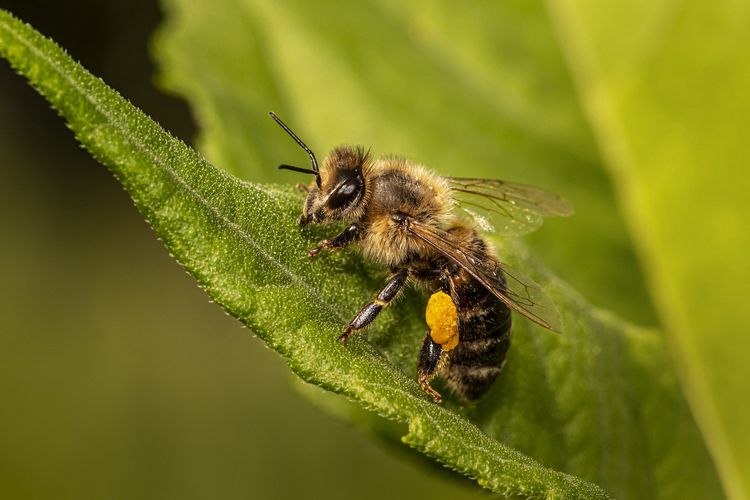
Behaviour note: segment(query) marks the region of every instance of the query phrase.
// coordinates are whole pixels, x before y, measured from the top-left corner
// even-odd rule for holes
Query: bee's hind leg
[[[458,311],[453,298],[441,289],[433,293],[428,301],[425,313],[425,319],[430,329],[427,334],[421,348],[418,363],[418,380],[423,390],[433,397],[436,403],[441,402],[441,395],[430,386],[430,381],[439,374],[448,358],[448,352],[456,347],[459,342]]]
[[[435,390],[430,385],[431,380],[437,376],[447,359],[447,353],[440,344],[436,343],[432,338],[429,331],[425,337],[419,356],[418,363],[418,380],[423,390],[432,397],[436,403],[440,403],[442,399],[441,395]]]
[[[340,341],[345,343],[353,332],[363,328],[370,324],[377,316],[385,306],[392,302],[407,282],[409,275],[408,269],[401,269],[391,276],[384,286],[378,293],[373,301],[364,306],[350,322],[339,338]]]

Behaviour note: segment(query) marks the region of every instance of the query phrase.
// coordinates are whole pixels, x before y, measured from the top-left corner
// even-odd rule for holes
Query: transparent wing
[[[531,279],[505,265],[478,255],[467,249],[462,248],[450,238],[448,233],[412,221],[407,228],[410,233],[432,247],[448,259],[465,270],[489,291],[505,304],[536,323],[555,332],[561,332],[561,318],[554,304],[541,287]]]
[[[482,230],[521,234],[530,232],[542,225],[543,217],[554,216],[568,216],[573,214],[573,208],[567,201],[555,194],[532,186],[498,180],[447,177],[452,194],[457,203],[457,208],[473,219]]]

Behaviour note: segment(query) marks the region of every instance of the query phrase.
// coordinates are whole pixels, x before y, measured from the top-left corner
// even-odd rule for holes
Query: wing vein
[[[431,247],[448,260],[463,269],[480,284],[507,306],[515,310],[537,324],[554,331],[560,332],[560,316],[555,306],[539,285],[529,278],[492,258],[464,248],[457,242],[451,239],[450,234],[439,229],[430,227],[416,221],[409,221],[408,232]]]

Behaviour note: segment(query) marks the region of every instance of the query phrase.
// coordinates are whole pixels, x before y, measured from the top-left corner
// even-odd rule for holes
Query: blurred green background
[[[608,3],[585,0],[475,2],[457,9],[453,2],[374,0],[359,3],[243,0],[162,0],[163,17],[156,2],[0,0],[1,5],[55,40],[94,73],[186,142],[193,143],[216,165],[251,181],[298,182],[296,177],[272,169],[279,162],[301,163],[303,156],[264,114],[276,109],[320,155],[338,142],[365,142],[378,154],[398,152],[450,174],[506,178],[551,188],[574,201],[577,217],[551,222],[527,239],[535,255],[590,303],[632,323],[664,331],[686,395],[730,497],[746,499],[750,475],[750,408],[747,396],[750,309],[740,305],[749,294],[747,174],[750,103],[750,5],[746,2],[700,0]],[[256,497],[457,498],[482,494],[463,480],[387,448],[306,403],[289,382],[289,371],[278,358],[214,306],[170,258],[110,174],[80,149],[47,104],[2,63],[0,67],[0,210],[2,294],[0,298],[0,484],[13,498],[129,497]],[[191,106],[158,90],[160,86],[187,97]],[[149,40],[164,19],[169,21],[149,48]]]

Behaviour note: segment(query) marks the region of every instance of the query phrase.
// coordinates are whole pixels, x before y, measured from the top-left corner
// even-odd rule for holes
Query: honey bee
[[[313,168],[307,169],[284,164],[278,168],[314,175],[314,183],[298,186],[307,193],[299,222],[301,226],[339,222],[347,227],[333,238],[324,240],[308,252],[312,258],[324,250],[334,252],[354,243],[363,255],[387,267],[390,275],[382,289],[350,321],[339,338],[344,343],[354,333],[368,326],[386,306],[392,302],[409,282],[424,284],[432,291],[424,315],[429,328],[422,344],[417,364],[418,380],[423,390],[439,403],[442,397],[429,383],[440,374],[449,387],[465,400],[476,400],[490,388],[502,369],[511,340],[511,309],[549,330],[560,331],[560,314],[538,284],[500,262],[480,231],[499,229],[519,233],[535,229],[541,224],[542,216],[567,216],[573,213],[571,206],[557,195],[526,185],[496,180],[442,177],[417,164],[396,157],[374,158],[363,147],[341,146],[333,149],[320,167],[312,150],[272,111],[270,115],[309,155]]]

